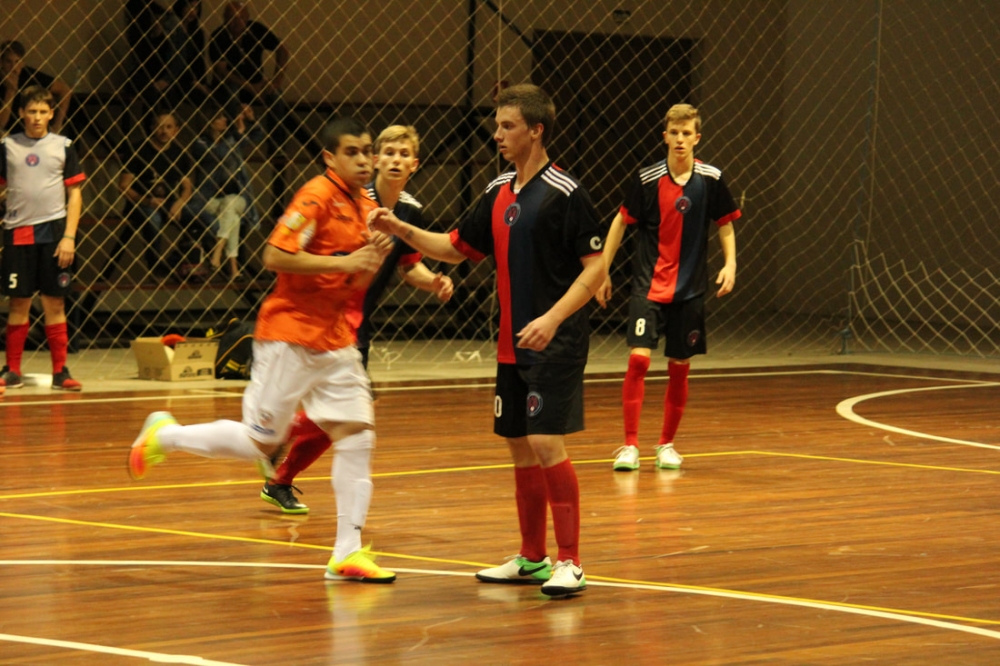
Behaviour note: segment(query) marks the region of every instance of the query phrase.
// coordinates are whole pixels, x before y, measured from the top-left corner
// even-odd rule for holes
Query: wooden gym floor
[[[519,548],[512,473],[502,441],[491,434],[490,384],[380,385],[374,499],[365,533],[383,565],[400,573],[395,585],[325,583],[322,576],[336,526],[329,453],[297,480],[311,514],[288,518],[258,498],[261,484],[248,464],[175,454],[142,482],[131,482],[124,469],[127,450],[148,411],[170,409],[183,424],[239,417],[240,387],[148,385],[147,390],[63,395],[10,391],[0,402],[0,528],[4,537],[0,565],[0,664],[554,664],[1000,664],[1000,531],[996,530],[1000,491],[1000,386],[995,376],[973,372],[840,364],[831,366],[694,370],[677,448],[686,457],[682,472],[656,471],[651,463],[664,387],[662,377],[648,380],[642,427],[643,465],[637,473],[613,473],[611,455],[620,442],[620,375],[590,377],[587,386],[587,430],[568,439],[582,495],[582,557],[590,588],[578,597],[549,601],[536,588],[481,584],[471,576],[478,568],[499,563]]]

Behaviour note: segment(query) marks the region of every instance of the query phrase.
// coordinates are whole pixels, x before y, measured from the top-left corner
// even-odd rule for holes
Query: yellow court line
[[[919,618],[925,618],[984,625],[1000,625],[1000,620],[992,620],[927,612],[804,598],[711,587],[628,579],[607,576],[589,575],[588,579],[614,584],[694,592],[716,595],[731,595],[737,597],[791,603],[808,604],[874,612],[890,613]],[[108,523],[0,512],[1,517],[59,523],[87,527],[93,527],[208,539],[326,551],[331,551],[329,546],[297,542],[290,542],[248,537],[240,537],[160,528],[132,526]],[[387,558],[471,567],[488,567],[490,564],[451,559],[409,555],[371,550],[373,554]]]
[[[744,456],[763,456],[838,462],[927,470],[1000,475],[1000,471],[927,465],[826,456],[753,450],[684,454],[687,459]],[[158,485],[122,486],[107,488],[73,489],[10,494],[0,494],[0,500],[41,498],[127,492],[148,492],[160,490],[186,489],[225,486],[258,485],[262,483],[261,478],[241,481],[221,481]],[[427,475],[445,473],[507,469],[514,467],[511,463],[391,472],[372,473],[372,478],[383,478]],[[613,459],[573,460],[574,465],[609,464]],[[300,476],[299,481],[330,481],[330,476]],[[651,462],[653,456],[639,458]]]

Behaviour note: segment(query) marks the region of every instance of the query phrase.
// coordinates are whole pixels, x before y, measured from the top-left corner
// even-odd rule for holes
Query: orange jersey
[[[255,339],[282,341],[321,351],[340,349],[354,343],[359,316],[353,311],[360,309],[369,276],[343,273],[304,275],[278,272],[276,286],[263,303],[258,316],[255,332]],[[356,199],[336,174],[329,169],[325,174],[312,179],[297,192],[268,239],[270,245],[290,253],[306,252],[317,255],[345,255],[351,253],[366,245],[368,233],[366,222],[367,214],[378,206],[363,189]]]

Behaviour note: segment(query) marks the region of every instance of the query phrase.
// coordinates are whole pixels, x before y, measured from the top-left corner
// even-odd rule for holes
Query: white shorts
[[[243,422],[252,438],[264,444],[277,444],[285,441],[293,417],[301,404],[310,420],[320,425],[333,422],[354,422],[374,426],[373,403],[369,378],[362,365],[360,352],[353,345],[335,351],[319,352],[286,342],[254,340],[251,380],[244,393],[242,406]]]

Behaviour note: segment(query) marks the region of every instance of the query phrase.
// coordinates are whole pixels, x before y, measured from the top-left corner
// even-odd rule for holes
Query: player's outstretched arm
[[[717,297],[721,297],[731,292],[735,288],[736,268],[736,248],[735,233],[731,222],[719,228],[719,238],[725,260],[725,263],[717,278],[716,282],[720,287],[717,293]]]
[[[367,220],[370,229],[397,236],[406,243],[426,256],[437,260],[455,264],[462,262],[467,258],[452,246],[449,234],[445,233],[433,232],[418,228],[401,220],[390,210],[386,208],[378,208],[370,213]]]
[[[605,241],[602,257],[604,261],[607,273],[605,280],[600,286],[595,294],[595,298],[601,307],[605,308],[611,297],[612,291],[612,282],[610,276],[610,271],[612,263],[623,238],[625,227],[623,215],[619,212],[614,219],[609,230],[608,235]]]
[[[364,273],[376,271],[384,258],[376,246],[369,244],[345,256],[331,256],[317,255],[302,251],[294,253],[288,252],[269,244],[265,246],[262,258],[265,268],[274,272],[309,275],[333,273]]]

